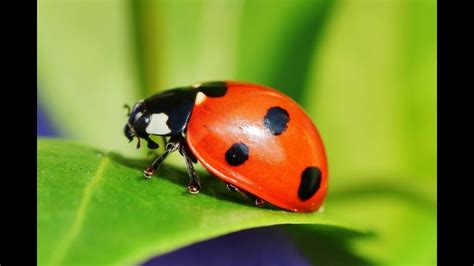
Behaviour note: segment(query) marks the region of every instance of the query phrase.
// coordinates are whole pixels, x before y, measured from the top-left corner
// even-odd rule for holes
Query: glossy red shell
[[[222,97],[207,97],[201,102],[198,96],[187,127],[186,137],[188,145],[200,163],[212,173],[223,180],[251,193],[276,206],[296,212],[310,212],[319,209],[325,197],[327,191],[328,175],[326,156],[322,140],[317,129],[303,109],[292,99],[274,89],[258,85],[236,82],[227,82],[227,93]],[[308,199],[304,200],[298,197],[298,191],[302,178],[302,173],[308,166],[315,166],[319,168],[321,173],[320,186],[316,193]],[[264,125],[264,118],[269,108],[278,106],[286,110],[290,117],[286,130],[279,135],[273,135]],[[225,158],[225,153],[233,144],[239,142],[245,143],[249,148],[249,158],[242,165],[236,166],[229,165]]]

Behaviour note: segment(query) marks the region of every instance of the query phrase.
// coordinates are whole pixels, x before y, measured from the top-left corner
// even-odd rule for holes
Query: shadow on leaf
[[[326,225],[285,225],[284,227],[287,231],[289,235],[295,242],[307,259],[314,265],[348,266],[346,265],[357,266],[367,266],[374,265],[374,262],[369,261],[365,258],[358,256],[350,245],[356,239],[367,238],[371,238],[375,237],[375,234],[358,232]]]

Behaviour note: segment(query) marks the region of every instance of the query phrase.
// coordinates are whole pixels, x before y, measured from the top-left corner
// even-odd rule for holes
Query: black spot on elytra
[[[226,82],[220,81],[216,81],[212,82],[207,82],[203,83],[199,86],[198,90],[202,92],[207,96],[210,97],[222,97],[226,94],[227,90],[227,86]]]
[[[247,145],[243,143],[235,143],[228,149],[225,155],[225,158],[228,164],[234,166],[238,166],[243,164],[249,157],[249,149]]]
[[[264,118],[264,126],[274,135],[279,135],[287,129],[287,127],[289,120],[289,115],[287,111],[280,107],[277,106],[269,108]]]
[[[302,172],[301,177],[301,179],[298,191],[298,197],[303,201],[310,199],[315,193],[319,190],[321,182],[321,172],[319,168],[317,167],[308,167]]]

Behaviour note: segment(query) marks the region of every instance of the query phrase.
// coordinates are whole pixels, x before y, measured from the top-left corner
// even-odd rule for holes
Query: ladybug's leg
[[[166,148],[165,152],[156,158],[144,171],[144,175],[146,178],[150,178],[168,155],[169,153],[177,150],[179,146],[179,139],[171,138],[169,142],[166,144]]]
[[[169,153],[169,152],[167,149],[166,151],[155,159],[144,171],[144,176],[147,178],[151,178],[151,177],[160,165],[162,163]]]
[[[254,201],[255,205],[259,207],[263,207],[265,202],[266,201],[264,201],[258,197],[246,191],[240,189],[233,185],[229,183],[226,184],[228,190],[232,191],[233,192],[237,192],[244,196],[244,197],[252,199]]]
[[[195,194],[199,193],[201,187],[201,183],[199,178],[194,168],[193,163],[197,161],[196,160],[187,146],[185,141],[186,140],[182,139],[180,147],[180,153],[184,156],[187,167],[190,182],[187,188],[188,192]]]

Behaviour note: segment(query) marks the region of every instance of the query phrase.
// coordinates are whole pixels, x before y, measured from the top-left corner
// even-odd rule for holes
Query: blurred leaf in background
[[[130,39],[133,33],[130,25],[129,6],[125,1],[39,1],[38,6],[38,89],[39,99],[48,115],[52,118],[59,130],[66,136],[84,141],[99,147],[117,149],[124,152],[129,152],[133,149],[128,145],[120,145],[124,141],[121,134],[126,116],[126,111],[121,107],[126,103],[131,104],[141,96],[135,61],[132,51],[135,49]]]
[[[436,3],[429,1],[362,1],[340,3],[334,11],[318,55],[314,57],[314,61],[306,90],[304,105],[317,123],[326,142],[332,177],[331,190],[327,204],[336,210],[344,210],[345,217],[364,224],[370,224],[379,234],[379,239],[356,243],[355,249],[379,262],[390,262],[394,264],[436,264],[436,234]]]
[[[346,243],[347,234],[323,235],[333,243],[344,243],[354,255],[347,256],[338,255],[335,247],[332,265],[337,265],[337,258],[361,258],[379,265],[396,265],[411,263],[434,265],[436,261],[436,0],[397,1],[367,0],[353,1],[113,1],[80,1],[40,0],[38,4],[38,88],[40,104],[63,135],[108,151],[115,151],[130,156],[144,156],[127,143],[121,133],[125,118],[124,103],[132,104],[137,100],[164,89],[206,80],[224,79],[243,80],[268,85],[283,91],[299,102],[313,119],[324,139],[329,160],[330,184],[326,209],[354,223],[368,226],[375,232],[375,238],[355,238]],[[306,255],[315,263],[329,261],[327,256],[311,248],[310,236],[322,237],[321,230],[307,227],[289,229]]]

